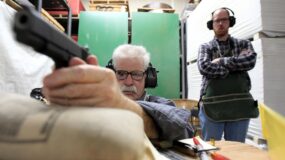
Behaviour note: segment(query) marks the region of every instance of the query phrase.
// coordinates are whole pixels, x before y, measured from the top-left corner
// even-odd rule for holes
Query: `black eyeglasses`
[[[116,76],[118,80],[125,80],[128,76],[130,74],[132,79],[135,80],[137,80],[138,81],[143,79],[145,72],[143,71],[132,71],[130,72],[122,70],[116,70],[115,73],[116,71]]]
[[[221,22],[224,23],[229,21],[229,18],[223,18],[221,19],[214,20],[212,21],[216,24],[220,24]]]

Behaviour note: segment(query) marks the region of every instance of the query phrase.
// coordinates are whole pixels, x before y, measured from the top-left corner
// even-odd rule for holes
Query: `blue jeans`
[[[199,116],[200,123],[202,131],[202,136],[203,140],[208,141],[211,139],[209,138],[213,138],[216,140],[221,140],[222,138],[223,133],[224,135],[224,139],[230,141],[234,141],[245,142],[245,140],[248,128],[249,123],[249,119],[244,120],[234,121],[216,122],[211,120],[206,116],[202,107],[200,107]]]

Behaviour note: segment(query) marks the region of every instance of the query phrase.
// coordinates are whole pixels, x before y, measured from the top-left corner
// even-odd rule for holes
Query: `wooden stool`
[[[198,107],[198,100],[186,99],[172,99],[172,100],[178,108],[181,108],[189,110],[191,113],[190,123],[192,124],[195,130],[195,131],[194,135],[198,135],[201,136],[201,129],[199,119],[198,112],[199,114]]]

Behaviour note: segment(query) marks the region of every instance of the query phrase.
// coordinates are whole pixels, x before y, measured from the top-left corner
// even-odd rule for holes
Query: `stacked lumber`
[[[90,0],[89,3],[89,9],[93,11],[98,11],[121,12],[128,12],[129,9],[128,4],[128,0]]]

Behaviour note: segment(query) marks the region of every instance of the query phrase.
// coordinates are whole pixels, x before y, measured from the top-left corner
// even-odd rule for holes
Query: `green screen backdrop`
[[[113,51],[118,45],[128,43],[128,13],[124,12],[98,12],[86,11],[84,12],[80,12],[79,30],[78,33],[79,37],[78,38],[78,42],[81,46],[88,47],[90,52],[98,57],[99,63],[102,66],[106,66],[107,62],[111,59],[112,53]]]
[[[180,98],[180,63],[179,56],[180,58],[179,37],[179,18],[177,14],[163,13],[148,13],[138,12],[136,13],[132,13],[132,44],[143,45],[150,52],[151,56],[151,62],[154,67],[159,71],[158,76],[158,86],[154,89],[147,89],[151,94],[156,95],[162,96],[168,98]]]

